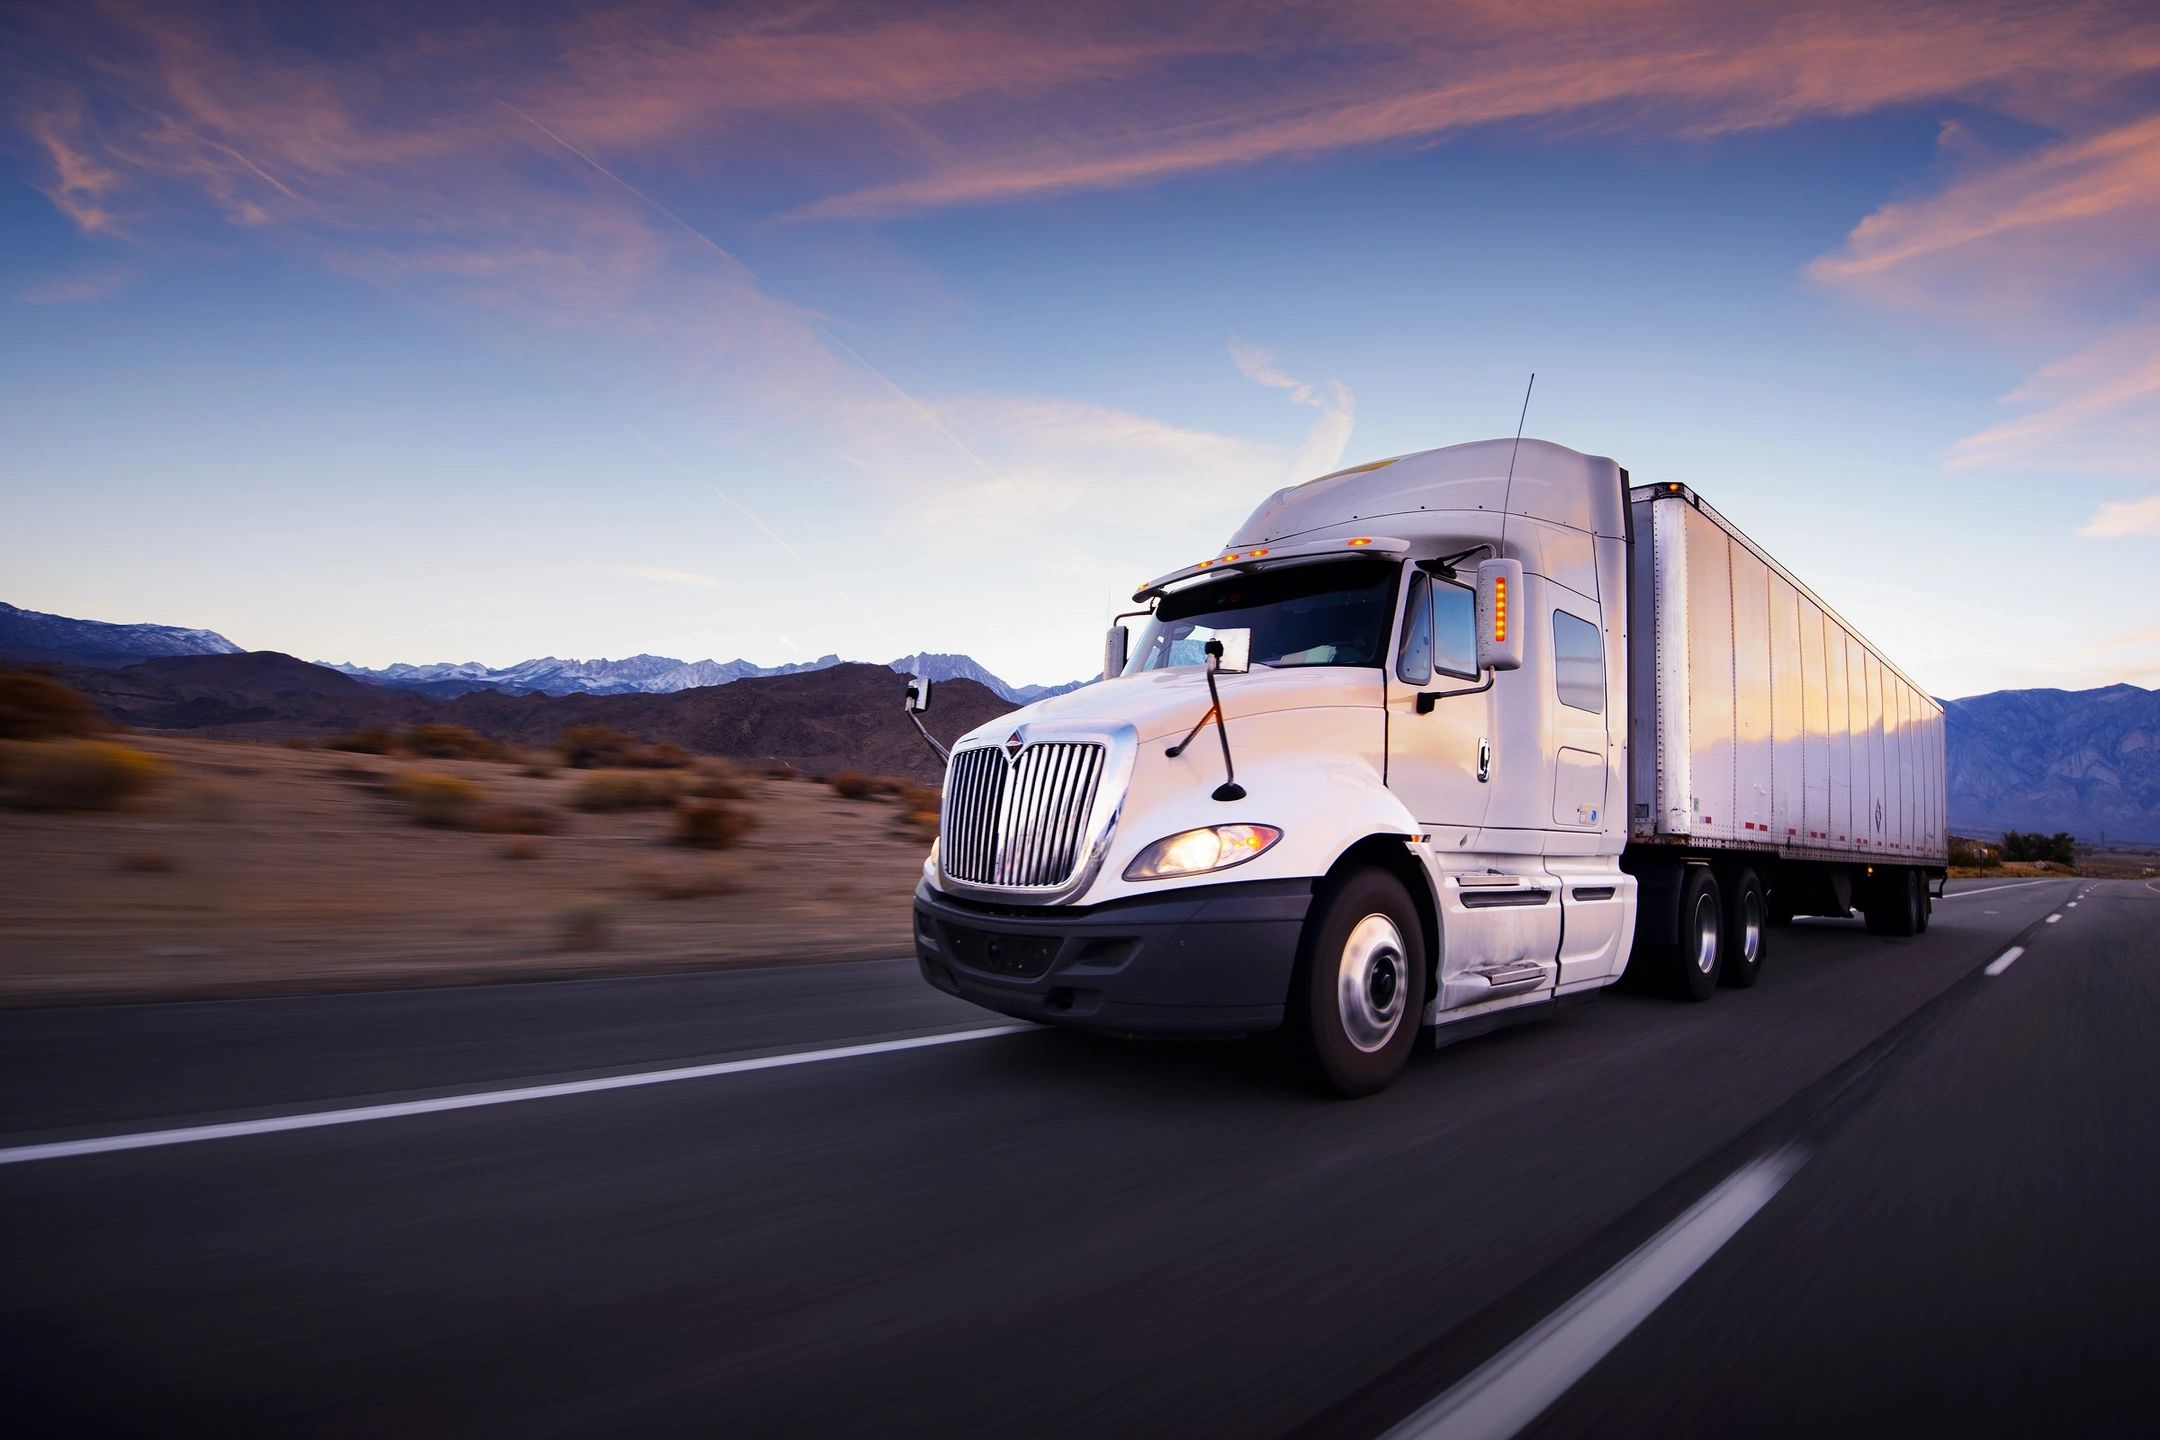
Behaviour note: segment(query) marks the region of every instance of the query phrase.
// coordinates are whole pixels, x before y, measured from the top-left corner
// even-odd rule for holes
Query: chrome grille
[[[1044,741],[1026,745],[1010,761],[1002,748],[991,744],[954,753],[947,783],[939,852],[941,867],[949,877],[970,884],[1009,889],[1051,889],[1069,882],[1082,860],[1105,761],[1105,746],[1099,742]]]

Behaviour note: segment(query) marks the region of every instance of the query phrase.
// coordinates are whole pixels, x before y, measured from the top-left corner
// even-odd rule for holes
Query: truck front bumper
[[[1119,1033],[1236,1033],[1272,1030],[1281,1024],[1301,930],[1313,893],[1309,879],[1208,885],[1082,907],[995,907],[957,900],[922,883],[915,894],[915,948],[925,980],[940,990],[1016,1018]]]

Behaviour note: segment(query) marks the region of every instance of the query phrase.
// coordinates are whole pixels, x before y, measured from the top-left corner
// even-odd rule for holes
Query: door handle
[[[1481,737],[1478,748],[1477,777],[1480,784],[1489,782],[1491,749],[1488,738]]]

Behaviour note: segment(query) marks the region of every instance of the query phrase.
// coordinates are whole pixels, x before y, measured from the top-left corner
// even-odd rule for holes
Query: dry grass
[[[676,814],[675,843],[689,847],[713,850],[732,848],[756,827],[757,818],[753,810],[738,802],[727,800],[707,800],[681,807]]]
[[[465,727],[446,723],[432,723],[413,726],[402,738],[401,747],[407,753],[421,758],[499,761],[508,757],[504,746]]]
[[[856,771],[842,771],[830,777],[827,782],[834,793],[845,799],[858,800],[873,798],[883,793],[883,783],[879,780]]]
[[[568,801],[592,775],[569,770],[528,778],[517,765],[300,752],[274,744],[147,735],[129,742],[170,766],[171,778],[114,812],[0,814],[0,1006],[296,993],[521,979],[649,973],[906,954],[911,900],[926,846],[883,823],[866,826],[864,808],[817,786],[738,774],[755,827],[718,853],[677,846],[674,808],[582,812]],[[390,787],[413,772],[457,777],[483,789],[489,806],[536,807],[555,822],[547,839],[417,825]],[[669,870],[647,888],[709,892],[729,882],[734,894],[666,901],[623,882],[622,868],[634,858]],[[182,868],[172,875],[121,867],[130,852],[169,854]],[[695,774],[659,772],[659,778],[697,784]],[[579,896],[604,902],[585,920]]]
[[[169,776],[171,767],[151,753],[112,741],[73,739],[10,743],[0,755],[0,798],[15,809],[52,812],[110,810],[155,788]]]
[[[576,809],[597,813],[673,808],[680,796],[682,786],[672,774],[634,771],[616,771],[594,774],[582,781],[569,802]]]
[[[390,787],[390,795],[416,823],[441,828],[469,828],[469,824],[489,803],[488,792],[477,783],[464,777],[434,772],[413,772],[398,777]]]
[[[646,898],[664,900],[691,900],[735,893],[741,888],[741,882],[730,874],[711,866],[671,865],[649,860],[634,860],[623,866],[623,881],[627,888]]]
[[[33,740],[89,736],[104,728],[98,712],[86,696],[56,678],[31,671],[0,667],[0,740]]]

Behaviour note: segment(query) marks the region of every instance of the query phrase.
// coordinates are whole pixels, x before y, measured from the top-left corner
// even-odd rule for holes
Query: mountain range
[[[519,743],[543,743],[571,723],[606,723],[647,738],[723,755],[782,758],[806,767],[878,769],[929,776],[936,767],[901,715],[887,672],[921,673],[940,683],[934,713],[956,733],[1018,704],[1077,687],[1010,686],[965,655],[916,653],[881,666],[851,664],[829,655],[805,664],[761,667],[742,660],[685,662],[652,654],[590,662],[546,657],[499,669],[478,664],[322,666],[271,652],[247,652],[214,631],[158,625],[118,625],[43,614],[0,603],[0,658],[61,666],[118,721],[151,728],[269,737],[441,719]],[[2160,691],[2124,684],[2083,691],[2009,690],[1946,701],[1949,815],[1953,832],[1988,837],[2007,829],[2071,832],[2083,839],[2160,844]]]
[[[316,662],[361,681],[450,698],[484,688],[514,694],[572,695],[668,694],[753,678],[803,673],[847,663],[831,653],[809,662],[762,666],[743,659],[689,661],[643,653],[621,659],[580,660],[546,656],[496,668],[477,662],[395,663],[379,669],[338,662]],[[99,668],[122,666],[161,656],[246,653],[241,646],[212,630],[143,624],[121,625],[66,617],[0,604],[0,658]],[[921,674],[935,682],[970,679],[1015,705],[1076,689],[1084,680],[1054,686],[1009,684],[967,656],[924,652],[891,661],[887,668],[902,674]]]

